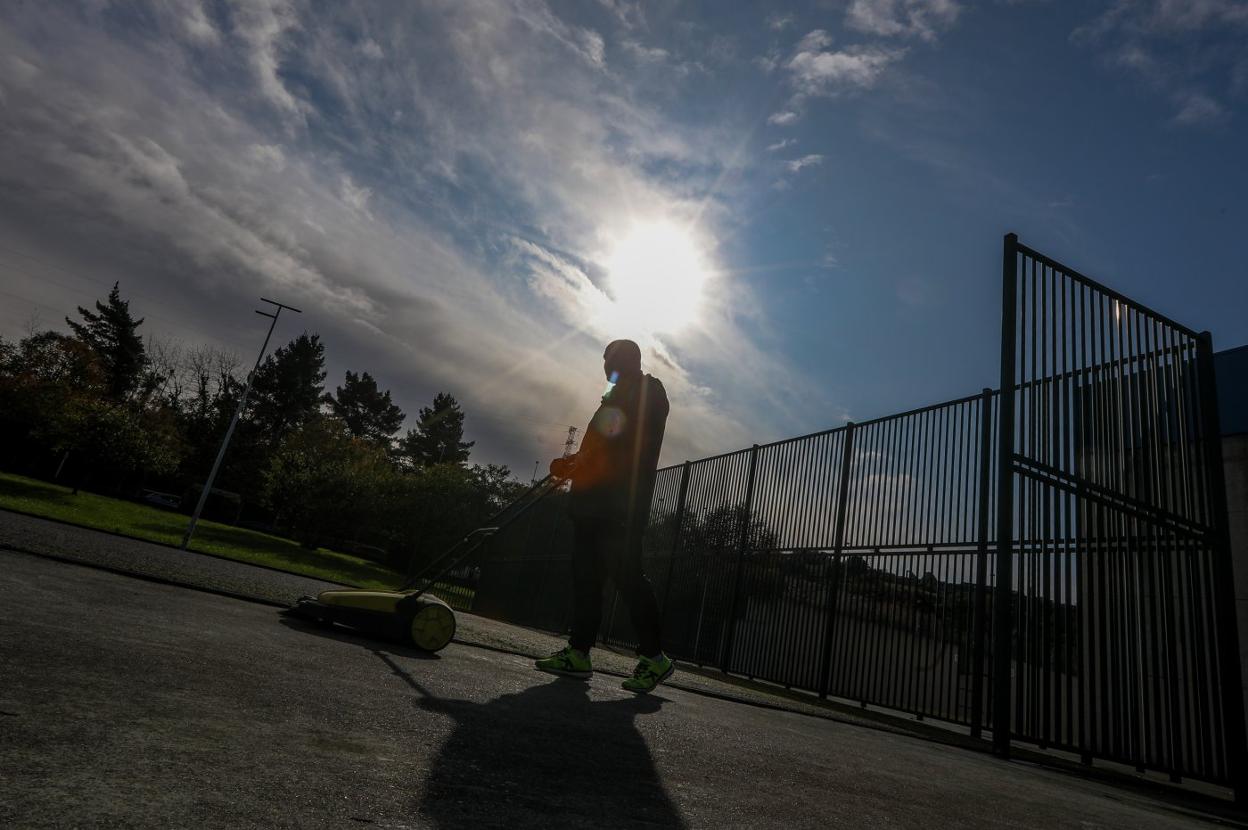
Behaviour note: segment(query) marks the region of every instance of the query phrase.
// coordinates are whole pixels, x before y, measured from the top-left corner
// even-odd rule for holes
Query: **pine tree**
[[[328,396],[327,401],[333,414],[344,421],[351,435],[389,448],[392,440],[401,427],[404,414],[398,406],[392,403],[390,390],[380,392],[374,378],[367,372],[358,375],[348,369],[345,378],[345,385],[337,387],[334,395]]]
[[[434,399],[432,408],[426,407],[421,408],[417,427],[408,431],[400,443],[400,454],[418,466],[427,466],[440,463],[462,464],[468,460],[470,449],[476,442],[462,442],[464,414],[455,398],[447,393],[438,393]]]
[[[267,439],[277,441],[291,429],[305,422],[317,414],[324,397],[324,346],[317,335],[305,332],[285,346],[279,348],[262,363],[254,379],[250,407],[253,421]]]
[[[77,339],[88,346],[98,355],[105,370],[107,395],[113,399],[122,400],[137,389],[148,363],[143,341],[136,331],[145,319],[135,320],[130,314],[128,301],[120,299],[119,283],[115,283],[107,298],[107,304],[97,301],[95,313],[81,307],[77,308],[83,322],[76,322],[66,317],[66,321]]]

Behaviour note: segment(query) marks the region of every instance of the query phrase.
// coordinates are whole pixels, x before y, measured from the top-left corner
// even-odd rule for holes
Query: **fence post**
[[[752,506],[755,476],[759,446],[754,444],[751,450],[744,513],[739,533],[737,559],[733,583],[732,598],[725,643],[721,654],[720,667],[724,674],[728,672],[733,648],[737,615],[739,608],[745,556],[749,545],[749,530],[752,517]]]
[[[834,552],[833,567],[829,586],[828,609],[825,623],[823,647],[820,668],[819,696],[826,699],[830,685],[830,679],[833,635],[835,631],[835,621],[838,609],[839,591],[844,564],[842,558],[847,515],[849,480],[851,469],[855,424],[851,421],[846,424],[843,442],[841,467],[839,474],[837,518],[834,533]]]
[[[978,547],[976,559],[976,577],[974,599],[971,666],[973,673],[971,736],[980,739],[982,732],[984,677],[984,656],[986,633],[988,629],[986,614],[986,592],[991,474],[992,432],[992,407],[993,389],[983,388],[981,400],[981,425],[978,522]]]
[[[679,490],[672,544],[669,553],[669,565],[666,576],[660,614],[661,623],[666,621],[675,558],[682,547],[682,539],[686,499],[691,464],[687,459],[683,465]]]
[[[1248,736],[1245,732],[1245,718],[1236,607],[1228,522],[1225,474],[1211,334],[1206,330],[1200,334],[1197,347],[1197,358],[1201,420],[1210,505],[1209,522],[1213,536],[1211,548],[1214,589],[1217,606],[1217,639],[1225,729],[1227,736],[1227,767],[1236,805],[1248,805]]]
[[[1003,281],[999,416],[998,420],[997,527],[996,579],[993,603],[993,714],[992,723],[994,752],[1003,757],[1009,756],[1011,728],[1011,700],[1013,557],[1014,506],[1013,501],[1015,402],[1016,391],[1017,235],[1010,232],[1003,239]]]

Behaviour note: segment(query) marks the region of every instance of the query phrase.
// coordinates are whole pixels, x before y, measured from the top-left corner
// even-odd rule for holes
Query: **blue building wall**
[[[1219,415],[1223,435],[1248,434],[1248,345],[1219,352],[1214,354],[1214,364],[1219,403]]]

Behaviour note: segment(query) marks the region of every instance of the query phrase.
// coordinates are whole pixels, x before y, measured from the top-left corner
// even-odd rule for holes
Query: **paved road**
[[[1200,827],[1206,823],[1134,794],[1037,768],[905,737],[796,714],[745,706],[674,688],[640,699],[618,690],[618,678],[601,676],[586,684],[537,675],[524,658],[455,643],[436,657],[281,622],[270,607],[0,550],[3,601],[0,612],[0,824],[9,827],[109,826],[296,827],[934,827]]]

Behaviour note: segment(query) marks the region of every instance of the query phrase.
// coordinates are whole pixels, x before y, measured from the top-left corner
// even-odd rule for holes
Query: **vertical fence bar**
[[[826,698],[830,684],[831,659],[841,577],[844,567],[842,559],[846,527],[849,483],[855,428],[853,421],[847,423],[842,442],[842,455],[838,489],[838,504],[834,540],[834,555],[829,586],[820,673],[819,693],[821,698]]]
[[[1221,694],[1224,713],[1223,724],[1227,734],[1226,763],[1236,803],[1242,805],[1248,803],[1248,748],[1246,741],[1242,681],[1227,512],[1226,489],[1221,440],[1221,429],[1214,372],[1212,335],[1206,331],[1201,333],[1197,345],[1197,368],[1204,449],[1209,498],[1208,519],[1213,539],[1211,545],[1214,599],[1217,605],[1217,660],[1221,665]]]
[[[738,539],[737,559],[733,582],[730,610],[725,641],[720,661],[721,671],[727,673],[730,667],[736,627],[736,620],[740,607],[740,598],[746,552],[749,546],[750,525],[752,520],[752,506],[759,445],[754,444],[751,449],[745,499]]]
[[[993,742],[995,753],[1008,758],[1010,744],[1012,623],[1014,496],[1013,487],[1014,463],[1016,327],[1017,235],[1012,233],[1004,236],[1003,253],[1003,288],[998,445],[996,582],[993,607],[993,691],[994,695]]]
[[[972,671],[973,675],[971,726],[971,737],[978,738],[982,735],[984,656],[985,639],[988,629],[986,592],[991,474],[992,441],[992,409],[993,389],[984,388],[981,399],[979,495],[974,610],[972,624],[974,628],[973,639]]]
[[[672,540],[669,555],[669,564],[664,585],[664,591],[660,614],[661,623],[665,622],[667,614],[675,561],[677,556],[682,549],[684,518],[691,463],[687,460],[683,463],[678,495],[678,500]]]

